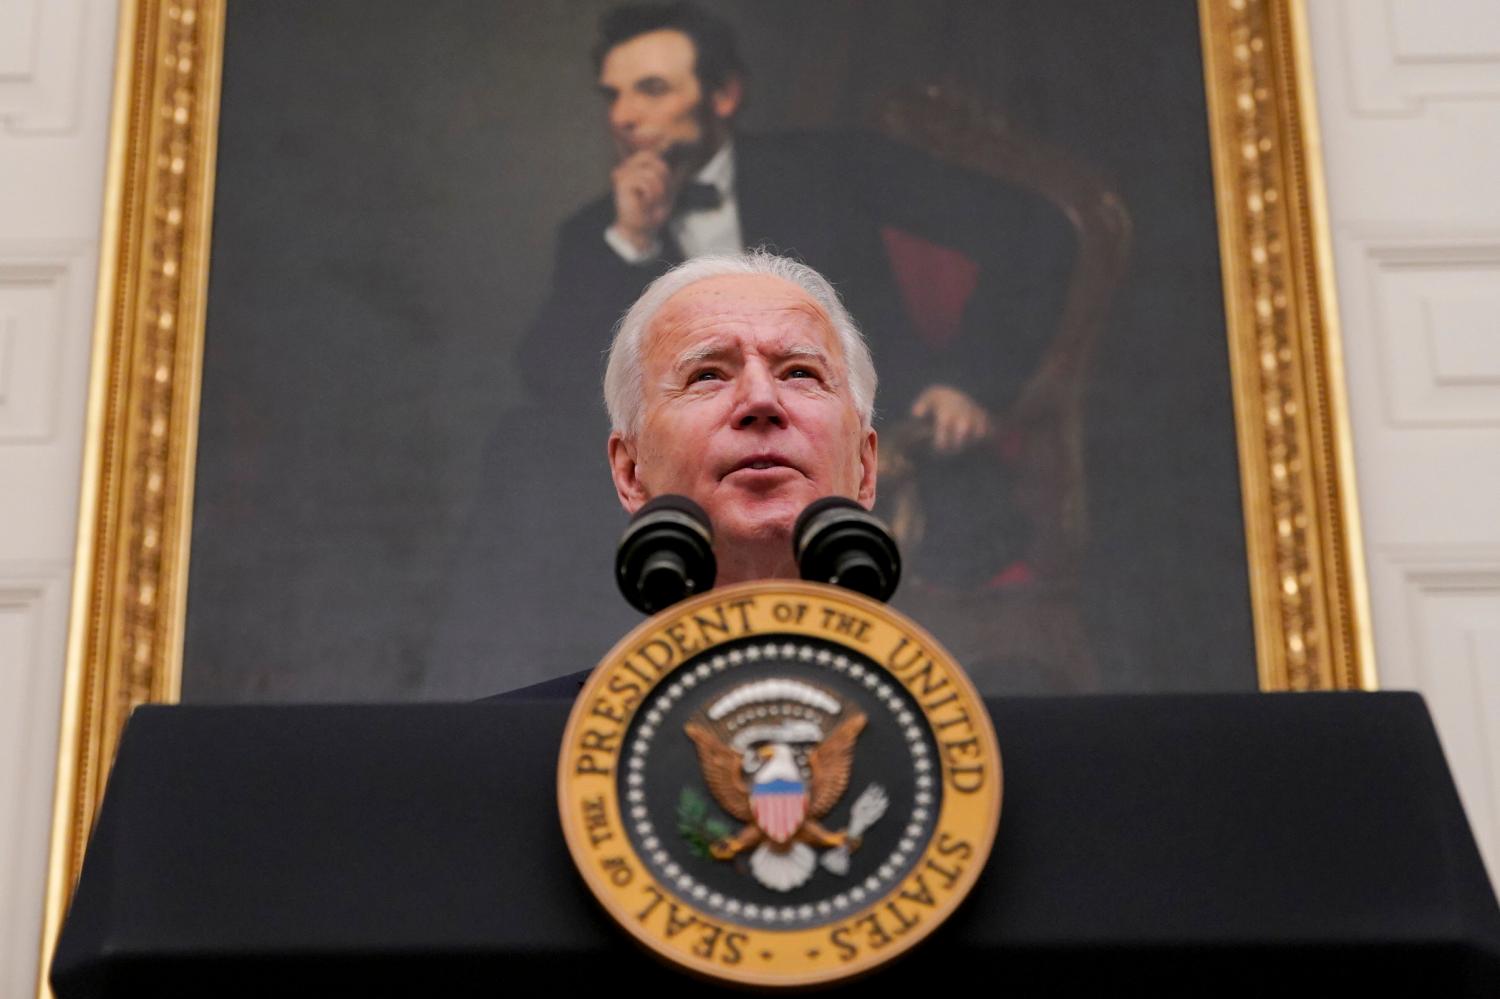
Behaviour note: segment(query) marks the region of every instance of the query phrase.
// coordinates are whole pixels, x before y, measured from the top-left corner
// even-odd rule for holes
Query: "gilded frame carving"
[[[224,0],[122,0],[85,461],[43,940],[44,970],[77,872],[115,746],[129,710],[140,703],[176,700],[179,694],[224,20]],[[1258,671],[1262,690],[1303,690],[1373,687],[1374,675],[1304,16],[1300,0],[1199,0]]]

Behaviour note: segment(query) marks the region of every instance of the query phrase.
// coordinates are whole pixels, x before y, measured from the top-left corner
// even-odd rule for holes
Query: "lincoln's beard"
[[[663,151],[661,156],[671,170],[673,176],[679,183],[697,174],[719,149],[728,133],[728,124],[716,118],[709,109],[706,100],[700,98],[690,112],[699,127],[697,139],[676,142]]]
[[[716,148],[704,135],[697,140],[680,142],[671,145],[662,154],[662,158],[676,177],[685,179],[693,176],[704,166],[711,157]]]

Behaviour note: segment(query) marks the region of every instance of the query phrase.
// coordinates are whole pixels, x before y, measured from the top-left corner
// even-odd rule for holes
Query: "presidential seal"
[[[864,972],[909,950],[933,932],[969,891],[984,866],[998,825],[1002,786],[1001,758],[989,715],[966,675],[929,635],[896,611],[846,590],[814,583],[771,581],[725,587],[675,605],[641,624],[604,658],[579,695],[565,731],[557,778],[562,825],[569,849],[590,889],[621,926],[652,951],[691,972],[753,986],[796,986],[830,982]]]

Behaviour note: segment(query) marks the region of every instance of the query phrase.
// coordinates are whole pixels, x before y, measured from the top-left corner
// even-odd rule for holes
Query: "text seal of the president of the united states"
[[[845,590],[809,583],[767,580],[720,588],[659,613],[625,636],[590,675],[569,717],[559,763],[559,805],[567,844],[590,889],[618,923],[652,951],[691,972],[750,985],[793,986],[834,981],[865,972],[909,950],[935,930],[974,885],[990,852],[1001,812],[1002,772],[998,743],[986,708],[965,674],[929,635],[896,611]]]

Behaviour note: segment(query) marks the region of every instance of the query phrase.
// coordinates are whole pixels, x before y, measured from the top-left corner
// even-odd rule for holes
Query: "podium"
[[[1361,988],[1426,995],[1500,995],[1500,914],[1423,702],[1417,695],[1348,693],[1009,698],[988,700],[1005,758],[1005,796],[998,838],[982,881],[957,913],[914,953],[837,992],[947,987],[1013,996],[1143,988],[1159,994],[1317,994]],[[59,999],[105,996],[495,995],[511,989],[563,988],[699,995],[713,988],[658,964],[605,918],[571,863],[558,823],[554,769],[569,702],[535,697],[459,705],[311,707],[141,707],[128,723],[50,974]]]

